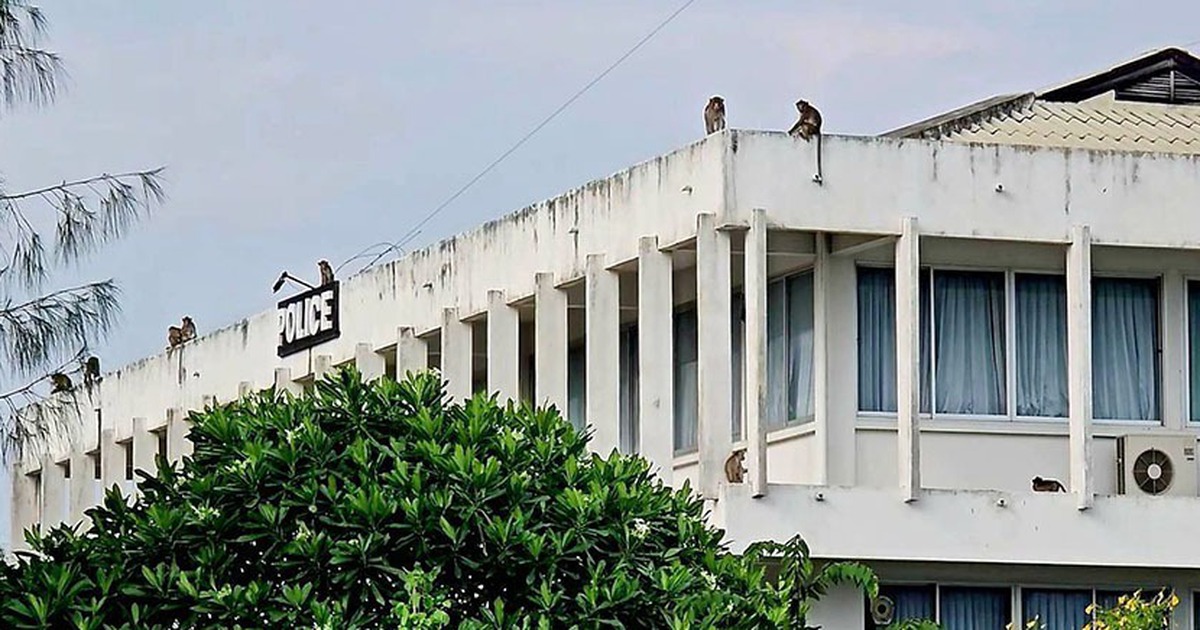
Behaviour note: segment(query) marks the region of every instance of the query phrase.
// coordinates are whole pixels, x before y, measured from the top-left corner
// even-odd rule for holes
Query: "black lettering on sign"
[[[339,283],[336,281],[330,284],[315,288],[290,297],[278,303],[278,357],[284,357],[340,337],[339,309]]]

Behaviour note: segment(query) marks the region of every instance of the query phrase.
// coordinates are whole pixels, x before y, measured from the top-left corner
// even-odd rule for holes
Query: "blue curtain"
[[[638,452],[639,432],[638,416],[639,412],[639,372],[637,326],[630,326],[621,331],[619,346],[619,360],[620,436],[619,434],[621,452],[633,454]]]
[[[814,390],[814,297],[813,273],[807,272],[790,278],[787,282],[788,306],[788,420],[794,422],[812,421],[814,412],[813,394]]]
[[[931,585],[927,586],[900,586],[888,585],[881,587],[880,593],[892,599],[894,606],[894,621],[915,620],[935,620],[936,616],[935,595],[935,587]]]
[[[1188,285],[1188,332],[1189,336],[1190,408],[1190,419],[1200,421],[1200,282],[1190,281]]]
[[[935,371],[934,384],[936,399],[936,411],[941,413],[994,415],[1006,413],[1005,360],[1004,275],[1000,273],[984,273],[940,271],[934,273]]]
[[[1093,278],[1093,391],[1094,417],[1106,419],[1159,420],[1158,303],[1158,285],[1157,280]]]
[[[859,409],[863,411],[897,411],[896,372],[895,303],[895,285],[894,270],[860,267],[857,271],[858,379]]]
[[[1006,588],[941,587],[940,624],[944,630],[1002,630],[1011,620],[1011,599],[1010,590]]]
[[[581,430],[586,426],[586,358],[583,346],[569,349],[567,358],[568,384],[567,418],[572,425]]]
[[[694,451],[698,444],[698,372],[697,317],[694,308],[676,313],[674,325],[674,447],[676,452],[685,452]]]
[[[1066,286],[1064,276],[1032,274],[1017,274],[1015,278],[1016,379],[1016,404],[1018,416],[1066,417],[1068,413],[1068,391],[1066,301]]]
[[[1067,590],[1023,589],[1022,594],[1023,617],[1027,622],[1036,618],[1044,625],[1046,630],[1079,630],[1091,619],[1085,610],[1092,602],[1092,594],[1090,590]]]

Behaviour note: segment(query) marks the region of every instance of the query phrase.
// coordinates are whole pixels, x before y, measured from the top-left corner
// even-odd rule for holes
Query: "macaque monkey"
[[[819,183],[822,181],[821,157],[821,134],[822,118],[820,112],[813,106],[805,100],[797,100],[796,105],[800,117],[788,132],[792,137],[807,140],[816,137],[816,173],[813,180]]]
[[[101,380],[100,373],[100,362],[98,357],[92,356],[83,363],[83,380],[85,387],[90,388]]]
[[[50,375],[50,379],[52,383],[52,387],[51,394],[74,391],[73,384],[69,376],[65,374],[56,372]]]
[[[325,286],[333,283],[335,279],[334,272],[330,264],[327,260],[322,259],[318,263],[320,281],[318,286]]]
[[[188,341],[193,340],[196,336],[196,331],[194,323],[190,316],[184,316],[180,326],[170,326],[168,332],[169,349],[177,347]]]
[[[1032,489],[1036,492],[1066,492],[1066,490],[1062,483],[1053,479],[1044,479],[1039,476],[1035,476],[1032,480]]]
[[[732,452],[723,465],[726,477],[729,483],[742,483],[744,479],[744,475],[746,471],[743,465],[746,451],[743,449],[739,449]]]
[[[711,134],[725,129],[725,107],[723,98],[720,96],[712,96],[704,110],[704,115],[706,134]]]

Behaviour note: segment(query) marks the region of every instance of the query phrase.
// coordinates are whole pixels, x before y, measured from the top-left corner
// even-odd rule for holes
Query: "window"
[[[880,590],[880,595],[889,598],[894,605],[892,621],[896,622],[912,620],[927,620],[931,621],[936,619],[936,587],[932,585],[881,585]],[[880,630],[889,626],[890,624],[879,625],[874,622],[868,603],[867,622],[866,626],[867,630]]]
[[[979,415],[1000,415],[1006,413],[1005,352],[1005,294],[1003,273],[933,271],[933,303],[934,375],[932,383],[936,413]]]
[[[1015,311],[1016,411],[1019,416],[1042,417],[1066,417],[1068,413],[1068,394],[1066,289],[1065,278],[1059,275],[1027,274],[1015,274]]]
[[[583,430],[586,425],[586,358],[583,346],[576,346],[568,350],[567,363],[567,387],[568,391],[567,412],[568,421],[578,429]]]
[[[167,434],[166,428],[165,428],[156,432],[156,440],[157,444],[156,459],[159,457],[166,459],[168,455]]]
[[[698,345],[697,314],[693,308],[675,313],[673,330],[674,340],[674,449],[677,453],[693,451],[698,447]]]
[[[638,415],[639,410],[638,333],[636,326],[628,326],[621,331],[619,341],[619,385],[620,407],[619,412],[620,422],[619,435],[621,453],[638,453],[639,436]]]
[[[133,447],[132,440],[124,442],[120,444],[124,455],[124,479],[131,482],[134,478],[134,466]]]
[[[1092,604],[1093,592],[1090,590],[1022,589],[1022,605],[1023,617],[1026,622],[1036,619],[1048,630],[1075,630],[1083,627],[1091,620],[1086,608]]]
[[[1200,422],[1200,282],[1194,281],[1188,281],[1187,287],[1188,331],[1189,355],[1189,371],[1190,419],[1195,422]]]
[[[813,402],[814,372],[814,301],[812,272],[806,272],[770,283],[767,292],[767,402],[765,411],[768,428],[773,429],[813,420]]]
[[[1159,369],[1158,281],[1153,279],[1095,278],[1092,282],[1093,296],[1092,366],[1094,417],[1102,419],[1137,420],[1155,420],[1159,418]]]

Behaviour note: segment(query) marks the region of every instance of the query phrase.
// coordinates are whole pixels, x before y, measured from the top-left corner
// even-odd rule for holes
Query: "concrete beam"
[[[409,372],[419,372],[428,369],[428,347],[426,341],[416,335],[416,330],[412,327],[404,326],[397,329],[396,373],[395,377],[397,381],[403,380]]]
[[[187,438],[191,426],[183,409],[179,408],[169,408],[167,412],[167,444],[168,460],[172,462],[179,462],[186,456],[190,456],[193,451],[193,445]]]
[[[898,418],[898,448],[899,482],[901,497],[905,502],[916,501],[921,490],[919,433],[920,375],[920,356],[919,233],[916,217],[905,217],[902,221],[901,235],[896,244],[895,264],[897,392]]]
[[[290,368],[282,367],[274,369],[274,383],[275,389],[279,392],[288,392],[294,395],[300,395],[303,391],[301,385],[293,380]]]
[[[84,520],[84,512],[95,505],[97,480],[95,478],[95,465],[94,456],[90,455],[82,449],[72,452],[71,459],[72,476],[70,482],[70,513],[68,517],[68,522],[77,523]]]
[[[488,294],[487,339],[487,378],[489,394],[497,394],[499,402],[519,400],[520,362],[519,348],[520,326],[518,310],[507,303],[504,292],[491,289]]]
[[[470,323],[460,321],[457,308],[444,308],[443,315],[441,337],[441,366],[443,378],[447,381],[447,391],[452,400],[460,402],[471,397],[473,393],[473,358],[472,354],[473,332]]]
[[[375,352],[373,344],[369,343],[357,343],[355,346],[355,367],[360,373],[364,381],[373,381],[385,375],[386,371],[386,359],[380,354]]]
[[[331,355],[325,354],[313,355],[313,366],[312,370],[314,383],[321,380],[326,376],[333,372],[333,359]]]
[[[135,475],[134,481],[141,481],[136,471],[141,470],[153,476],[156,472],[156,464],[155,460],[158,448],[158,435],[150,431],[146,418],[134,418],[132,439]]]
[[[751,497],[764,497],[768,491],[767,425],[765,412],[767,404],[767,226],[765,209],[754,209],[751,214],[750,227],[745,239],[744,273],[745,327],[745,390],[746,464]]]
[[[673,270],[671,253],[660,251],[656,236],[640,238],[638,265],[638,285],[639,437],[639,453],[646,458],[665,484],[673,483],[674,431],[673,324]]]
[[[586,403],[586,421],[593,434],[590,446],[592,451],[606,455],[619,446],[619,386],[619,276],[605,268],[604,255],[592,254],[586,257],[585,311],[585,349],[587,382]]]
[[[65,468],[57,464],[54,458],[47,456],[42,459],[42,492],[43,496],[42,525],[43,532],[56,526],[66,520],[69,515],[69,510],[66,502],[69,498],[68,481],[65,475]]]
[[[732,305],[730,232],[716,230],[714,214],[701,213],[697,222],[697,262],[698,390],[699,492],[704,499],[715,500],[724,477],[724,462],[731,452],[733,407],[731,387],[732,371],[730,360],[732,349]]]
[[[568,325],[567,321],[568,303],[567,294],[556,287],[553,273],[537,273],[535,280],[535,400],[538,405],[554,405],[562,414],[566,413],[568,395],[567,382]]]
[[[254,392],[254,387],[252,382],[248,381],[240,381],[238,385],[238,398],[243,399],[251,396]]]
[[[829,367],[828,344],[830,327],[829,316],[829,294],[831,257],[829,237],[826,233],[816,233],[816,257],[813,274],[813,306],[814,310],[813,361],[814,378],[813,383],[815,439],[816,443],[813,451],[815,482],[820,485],[827,485],[829,477],[830,441],[829,410]]]
[[[1091,474],[1092,454],[1092,339],[1091,234],[1088,226],[1077,225],[1071,228],[1072,241],[1067,252],[1067,325],[1068,363],[1070,488],[1076,499],[1076,507],[1081,510],[1091,508],[1094,499],[1093,482]]]

